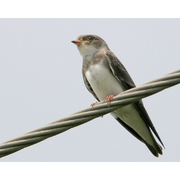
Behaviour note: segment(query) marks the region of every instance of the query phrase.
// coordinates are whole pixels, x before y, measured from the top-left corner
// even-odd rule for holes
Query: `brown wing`
[[[123,65],[114,54],[110,51],[106,51],[106,58],[109,64],[109,66],[113,74],[120,83],[124,88],[126,90],[130,89],[134,87],[135,87],[135,85],[129,74]],[[136,108],[140,114],[147,126],[148,127],[151,129],[163,146],[164,146],[161,139],[156,130],[148,114],[143,105],[143,104],[142,100],[141,100],[134,103]],[[131,133],[136,137],[138,136],[132,132]],[[129,130],[127,126],[126,129],[128,129],[130,132],[130,128]]]

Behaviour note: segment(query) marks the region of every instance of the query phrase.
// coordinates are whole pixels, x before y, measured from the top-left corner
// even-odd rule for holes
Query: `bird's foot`
[[[93,107],[99,102],[94,102],[96,103],[92,103],[91,106]]]
[[[115,95],[109,95],[111,96],[107,96],[106,99],[107,103],[111,102],[111,101]]]

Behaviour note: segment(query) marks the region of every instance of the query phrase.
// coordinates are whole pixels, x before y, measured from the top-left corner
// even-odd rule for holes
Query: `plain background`
[[[103,38],[107,43],[109,47],[121,61],[127,69],[137,86],[163,76],[180,68],[180,19],[117,19],[0,19],[0,85],[1,83],[0,94],[1,98],[0,105],[0,133],[1,131],[0,142],[2,143],[17,137],[25,133],[67,116],[73,113],[88,107],[97,100],[85,89],[81,74],[82,59],[76,47],[71,41],[76,39],[80,34],[95,34]],[[107,115],[53,137],[0,159],[1,162],[22,162],[26,161],[33,162],[41,161],[62,162],[107,162],[111,161],[116,162],[149,161],[168,162],[180,160],[180,144],[179,140],[180,122],[180,116],[179,112],[180,102],[180,86],[178,85],[142,100],[166,148],[163,152],[164,154],[158,158],[154,157],[146,147],[146,146],[135,138],[128,132],[111,116]]]

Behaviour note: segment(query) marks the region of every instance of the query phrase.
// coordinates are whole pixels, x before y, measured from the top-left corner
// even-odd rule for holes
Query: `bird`
[[[84,83],[89,92],[99,101],[107,100],[108,102],[112,100],[114,96],[122,92],[132,88],[136,87],[131,77],[125,67],[115,55],[109,48],[106,42],[100,37],[96,35],[89,34],[87,35],[80,35],[76,40],[70,41],[76,45],[83,59],[82,71]],[[158,156],[163,154],[162,150],[164,145],[153,124],[143,104],[142,100],[119,108],[110,113],[126,130],[127,130],[139,140],[144,143],[154,156],[158,157]],[[155,136],[159,140],[160,144],[156,141]]]

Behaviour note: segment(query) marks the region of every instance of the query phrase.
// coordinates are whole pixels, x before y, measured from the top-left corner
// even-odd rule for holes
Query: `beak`
[[[74,41],[70,41],[73,43],[77,45],[77,44],[81,44],[83,41],[76,40]]]
[[[73,43],[77,45],[83,43],[89,44],[91,42],[87,41],[84,41],[76,40],[74,41],[70,41]]]

